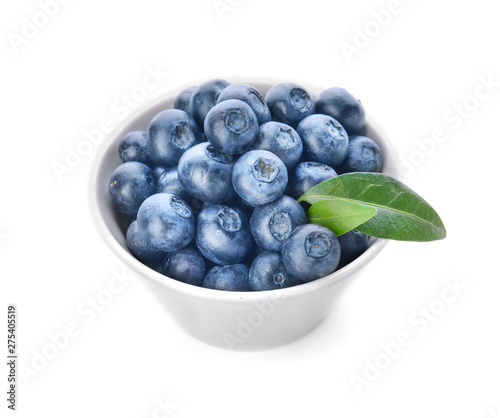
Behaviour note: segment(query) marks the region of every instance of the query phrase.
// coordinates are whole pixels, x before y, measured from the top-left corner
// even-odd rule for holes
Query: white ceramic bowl
[[[360,272],[385,246],[386,241],[374,238],[368,250],[352,263],[325,277],[309,283],[280,290],[256,292],[235,292],[212,290],[186,284],[158,273],[139,262],[127,249],[125,235],[128,222],[112,208],[108,195],[108,181],[115,168],[121,163],[118,154],[118,145],[124,134],[133,130],[146,130],[151,119],[162,110],[172,108],[176,96],[183,87],[141,109],[127,119],[110,135],[108,140],[100,149],[97,155],[91,183],[91,202],[97,227],[105,241],[121,260],[141,277],[143,282],[182,328],[193,337],[215,346],[238,350],[248,350],[269,348],[285,344],[304,336],[317,326],[329,313],[337,300]],[[366,135],[378,143],[384,154],[384,172],[397,178],[396,165],[387,141],[370,122],[367,126]],[[251,83],[264,94],[276,83]],[[314,96],[322,90],[303,84]]]

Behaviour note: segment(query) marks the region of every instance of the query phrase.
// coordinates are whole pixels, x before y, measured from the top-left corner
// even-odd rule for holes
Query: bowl
[[[121,164],[118,153],[118,146],[123,135],[132,130],[146,130],[151,119],[162,110],[172,108],[176,96],[184,87],[180,87],[174,92],[139,109],[113,131],[97,152],[90,185],[91,205],[96,227],[107,244],[119,258],[141,278],[143,283],[185,332],[197,339],[214,346],[235,350],[248,350],[265,349],[287,344],[304,336],[314,329],[330,312],[338,300],[361,272],[384,247],[387,241],[379,239],[371,239],[369,248],[353,262],[329,275],[315,281],[284,289],[258,292],[233,292],[208,289],[186,284],[158,273],[140,262],[128,251],[126,244],[126,229],[129,222],[113,209],[108,194],[108,182],[114,169]],[[396,164],[386,137],[380,134],[380,130],[368,119],[366,134],[378,143],[384,154],[384,173],[397,177]],[[248,82],[264,94],[276,83]],[[304,85],[315,96],[322,90]]]

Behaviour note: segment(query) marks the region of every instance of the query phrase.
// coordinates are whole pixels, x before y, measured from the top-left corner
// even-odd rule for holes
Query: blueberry
[[[235,158],[229,154],[224,154],[217,151],[207,142],[196,145],[185,152],[179,161],[178,170],[178,178],[181,183],[189,194],[203,201],[211,203],[219,203],[228,201],[237,196],[231,184]]]
[[[340,260],[339,267],[343,267],[353,261],[363,253],[368,247],[369,240],[369,236],[355,230],[352,230],[342,235],[338,236],[338,238],[341,248],[341,256]]]
[[[161,112],[152,119],[148,129],[148,133],[147,146],[151,157],[156,164],[165,168],[177,165],[179,159],[186,150],[201,141],[201,133],[197,125],[190,115],[184,111],[175,109],[169,109]]]
[[[204,279],[202,286],[206,288],[219,290],[232,291],[250,291],[249,281],[248,277],[249,269],[246,265],[240,264],[234,264],[230,265],[213,267],[207,274]]]
[[[288,272],[293,276],[298,278],[303,282],[308,282],[325,276],[333,272],[337,267],[339,263],[341,251],[340,244],[336,236],[328,229],[320,225],[312,224],[306,224],[295,229],[291,236],[284,242],[282,252],[283,262]]]
[[[356,172],[381,172],[383,164],[383,156],[380,147],[370,138],[363,136],[355,136],[349,138],[349,149],[346,159],[337,168],[338,173]]]
[[[257,137],[259,127],[257,119],[251,108],[245,103],[239,100],[226,100],[214,106],[208,113],[205,119],[204,126],[204,131],[209,141],[215,149],[220,152],[232,154],[241,154],[248,150]]]
[[[131,253],[140,261],[148,265],[155,265],[162,260],[166,253],[151,245],[151,243],[138,231],[137,221],[133,221],[129,226],[127,230],[126,237],[127,246]]]
[[[199,286],[202,284],[205,274],[206,267],[204,258],[197,249],[189,246],[180,250],[166,254],[164,257],[162,262],[157,269],[161,273],[167,276],[188,284]]]
[[[282,195],[287,185],[288,175],[286,167],[279,157],[269,151],[261,150],[252,150],[241,156],[235,164],[232,177],[232,184],[237,194],[248,203],[254,206],[265,204],[273,201]]]
[[[243,101],[252,109],[256,116],[259,124],[265,123],[271,120],[271,113],[263,95],[255,88],[247,84],[231,84],[224,89],[220,94],[216,103],[220,103],[224,101],[234,99]]]
[[[153,172],[149,167],[142,163],[136,162],[126,162],[117,167],[112,174],[109,185],[109,196],[114,207],[121,213],[131,217],[135,217],[142,203],[150,196],[155,193],[157,180]]]
[[[250,219],[250,228],[255,241],[263,249],[267,251],[281,251],[283,243],[290,235],[295,228],[306,223],[307,218],[303,208],[296,200],[288,196],[283,196],[270,203],[256,207]]]
[[[324,164],[315,162],[305,162],[299,163],[291,173],[287,193],[294,198],[298,198],[312,187],[324,181],[337,176],[337,172],[332,168]]]
[[[330,116],[319,114],[309,116],[301,121],[297,128],[297,132],[302,139],[308,159],[329,165],[335,168],[338,165],[346,158],[349,144],[349,139],[347,133],[339,122]]]
[[[332,87],[321,92],[316,101],[316,112],[328,115],[339,121],[349,135],[358,135],[363,133],[365,122],[365,111],[360,101],[345,89],[338,87]]]
[[[161,176],[159,177],[156,190],[156,193],[170,193],[178,196],[188,202],[193,198],[189,194],[184,188],[178,178],[177,166],[169,169],[164,170]]]
[[[147,133],[140,131],[133,131],[126,134],[122,139],[119,145],[119,155],[122,163],[133,161],[139,162],[151,167],[155,166],[149,154],[147,147]]]
[[[195,219],[191,209],[184,200],[175,195],[167,193],[160,193],[152,196],[145,200],[138,211],[137,218],[139,232],[155,247],[166,252],[170,252],[177,251],[186,246],[191,242],[195,234]]]
[[[157,179],[159,179],[163,173],[164,173],[166,169],[164,167],[156,166],[152,166],[151,168],[153,171],[156,178]]]
[[[182,110],[188,113],[190,113],[190,101],[192,94],[196,88],[198,86],[193,86],[185,89],[180,92],[177,96],[174,103],[174,109]]]
[[[315,112],[315,102],[313,97],[305,88],[293,83],[282,83],[272,87],[268,92],[265,98],[271,112],[273,119],[287,124],[295,128],[301,120]]]
[[[260,291],[272,290],[286,288],[300,284],[300,281],[294,277],[286,270],[282,261],[282,257],[280,253],[268,251],[261,254],[255,258],[250,268],[249,275],[249,283],[251,290]]]
[[[219,79],[215,79],[204,83],[197,87],[193,92],[190,101],[190,112],[193,117],[200,127],[204,127],[204,121],[207,114],[216,103],[219,95],[225,88],[231,84],[227,81]]]
[[[207,205],[200,213],[197,220],[196,243],[201,253],[208,259],[218,264],[225,265],[238,263],[242,261],[248,253],[252,246],[253,242],[247,218],[245,214],[239,209],[223,205]]]
[[[302,141],[298,133],[290,126],[280,122],[273,121],[262,124],[260,127],[257,138],[250,149],[256,150],[260,149],[269,151],[277,155],[283,162],[288,169],[290,169],[298,163],[302,155],[303,147]]]

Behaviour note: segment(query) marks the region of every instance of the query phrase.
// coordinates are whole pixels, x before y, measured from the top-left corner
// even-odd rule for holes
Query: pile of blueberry
[[[241,291],[281,289],[318,279],[349,263],[367,249],[369,236],[353,231],[337,237],[326,227],[308,223],[305,211],[296,199],[312,186],[343,173],[361,171],[381,172],[383,159],[380,147],[371,139],[364,136],[365,112],[360,102],[344,89],[335,87],[327,89],[315,98],[304,87],[291,83],[282,83],[271,88],[265,97],[255,88],[246,84],[232,84],[223,80],[211,80],[199,86],[186,89],[177,96],[173,109],[163,110],[152,119],[146,132],[128,132],[120,142],[119,152],[122,163],[113,173],[109,183],[109,195],[114,208],[131,220],[126,234],[128,249],[139,260],[160,273],[189,284],[220,290]]]

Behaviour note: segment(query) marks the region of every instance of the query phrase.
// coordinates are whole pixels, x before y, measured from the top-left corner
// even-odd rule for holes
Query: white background
[[[498,192],[500,69],[498,13],[493,0],[459,1],[401,0],[384,28],[374,22],[389,1],[307,1],[221,0],[226,9],[216,10],[213,1],[67,1],[45,21],[37,0],[4,2],[0,16],[2,36],[1,100],[0,321],[6,330],[6,304],[16,303],[19,311],[19,361],[24,372],[18,388],[18,416],[23,417],[195,417],[367,417],[419,417],[492,418],[500,415],[500,371],[498,241]],[[179,88],[217,77],[233,81],[268,78],[325,87],[343,86],[363,101],[369,116],[382,130],[400,157],[417,163],[403,181],[426,198],[440,214],[448,230],[448,238],[431,244],[391,242],[363,273],[327,319],[313,333],[291,345],[269,351],[234,353],[208,346],[184,334],[145,289],[137,277],[100,312],[81,316],[82,304],[109,285],[113,272],[126,268],[105,245],[93,224],[88,201],[89,180],[96,148],[59,179],[53,168],[84,140],[84,131],[98,128],[102,120],[123,121],[112,104],[141,84],[149,66],[170,73],[136,107]],[[363,378],[367,362],[373,362],[401,332],[409,332],[413,342],[359,391],[352,382],[353,374]],[[420,306],[436,306],[448,279],[466,288],[423,328],[410,323]],[[38,357],[67,326],[77,331],[46,364]],[[420,156],[417,142],[429,138],[435,129],[443,129],[447,138]],[[7,367],[1,367],[1,416],[6,416]],[[465,102],[468,114],[450,121],[454,105]],[[481,77],[496,82],[489,92],[479,87]],[[341,50],[347,42],[358,49],[348,57]],[[27,20],[44,26],[29,33]],[[358,31],[366,29],[371,33],[364,43]],[[5,353],[6,335],[3,331],[0,352]],[[172,408],[157,409],[168,398]],[[471,98],[477,89],[482,99]]]

